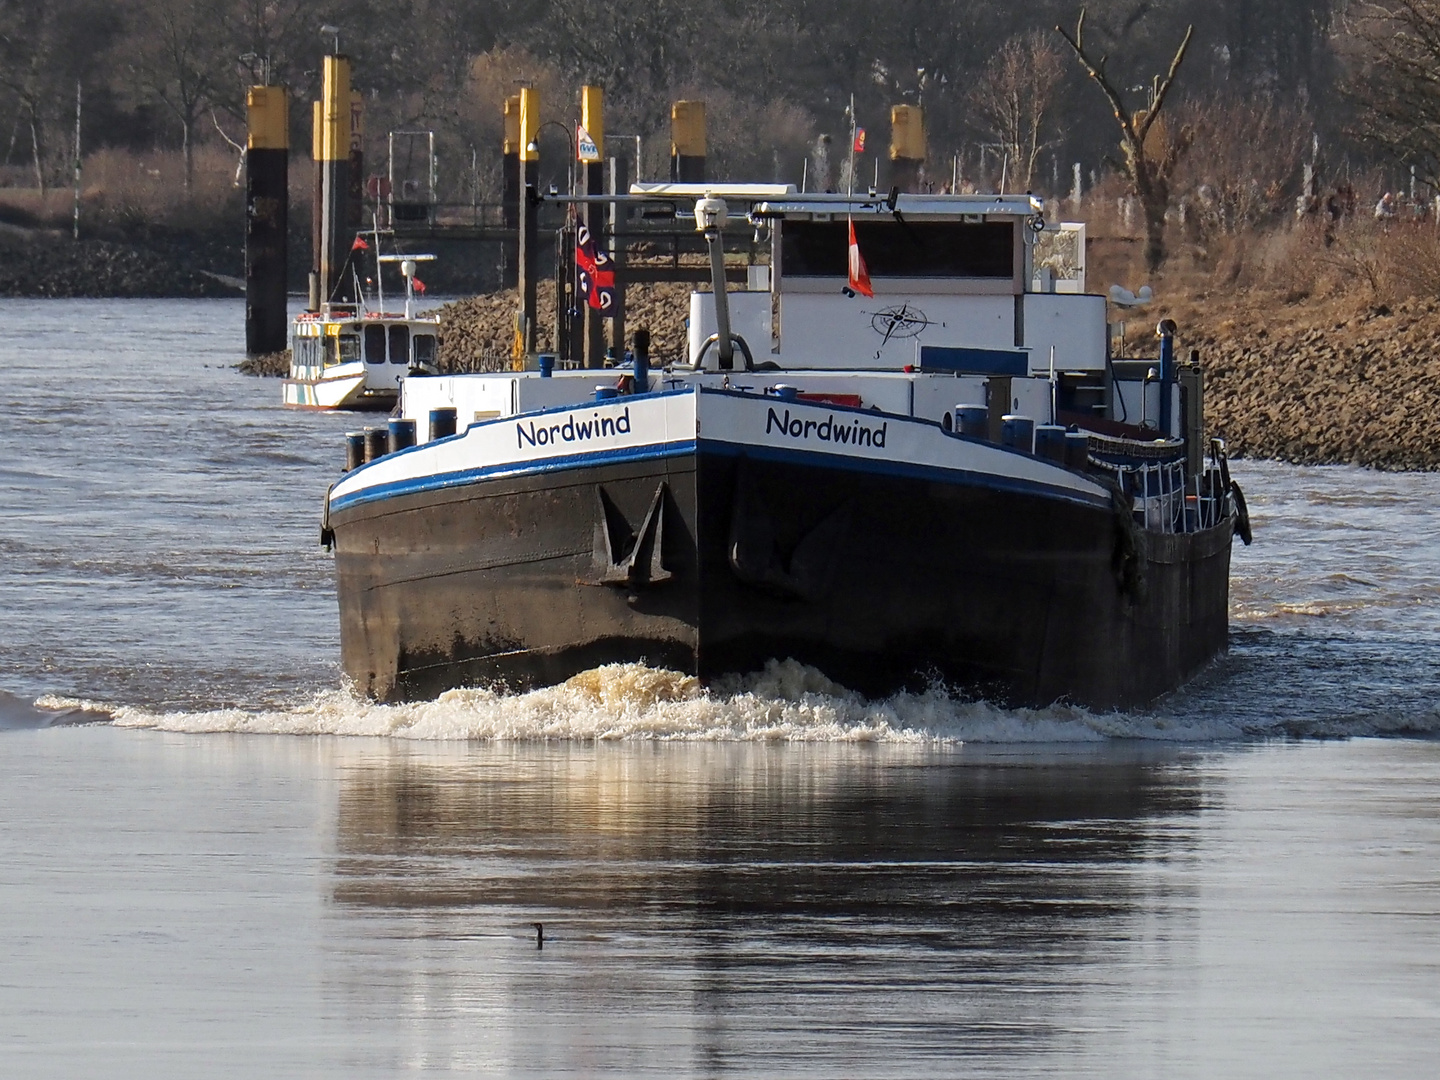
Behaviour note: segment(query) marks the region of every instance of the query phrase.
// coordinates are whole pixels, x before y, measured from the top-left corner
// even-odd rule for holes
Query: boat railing
[[[1091,457],[1091,467],[1112,476],[1122,491],[1132,499],[1132,514],[1137,525],[1149,531],[1170,534],[1194,532],[1214,527],[1222,523],[1230,513],[1229,496],[1221,469],[1212,462],[1198,475],[1188,478],[1184,461],[1118,463]]]

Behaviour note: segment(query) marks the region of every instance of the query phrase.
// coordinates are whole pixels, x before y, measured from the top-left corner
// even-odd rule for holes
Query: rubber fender
[[[1238,482],[1231,480],[1230,488],[1235,508],[1235,516],[1233,528],[1234,534],[1239,537],[1246,546],[1250,546],[1253,539],[1252,527],[1245,498]]]

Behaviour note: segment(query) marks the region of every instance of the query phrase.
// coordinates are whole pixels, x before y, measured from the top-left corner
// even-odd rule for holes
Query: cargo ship
[[[405,379],[391,441],[338,479],[327,494],[321,536],[336,558],[343,668],[357,691],[383,701],[429,698],[452,686],[545,686],[606,662],[641,661],[711,679],[791,657],[868,696],[940,683],[1008,705],[1138,706],[1180,686],[1226,648],[1231,537],[1250,528],[1220,440],[1205,438],[1199,358],[1178,359],[1176,326],[1162,322],[1151,358],[1112,357],[1105,296],[1087,295],[1073,264],[1058,270],[1037,253],[1050,230],[1032,196],[758,193],[695,192],[695,222],[710,242],[715,289],[693,293],[687,355],[650,356],[646,334],[637,331],[633,364],[606,370],[552,370]],[[770,244],[770,262],[750,273],[748,289],[727,291],[717,223],[742,214]]]

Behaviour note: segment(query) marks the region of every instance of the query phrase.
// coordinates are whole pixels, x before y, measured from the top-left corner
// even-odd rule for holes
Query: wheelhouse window
[[[403,325],[391,325],[389,329],[389,358],[391,364],[409,364],[409,344],[410,332],[408,327]]]
[[[360,335],[356,333],[341,333],[339,337],[339,358],[342,363],[357,361],[361,359],[361,344]]]
[[[856,239],[871,278],[977,278],[1012,279],[1014,272],[1014,227],[1008,222],[903,222],[889,219],[855,222]],[[782,231],[782,273],[787,277],[846,277],[848,269],[848,222],[785,221]]]
[[[422,366],[433,366],[436,358],[436,339],[434,335],[417,333],[414,337],[413,342],[415,364]]]
[[[338,339],[331,336],[327,336],[323,338],[323,362],[326,367],[339,363],[338,350]]]
[[[321,365],[321,359],[318,340],[312,338],[296,336],[293,343],[293,354],[294,363],[299,366],[317,366]]]
[[[370,364],[384,363],[386,359],[386,340],[385,327],[377,324],[365,325],[363,332],[365,359]]]

